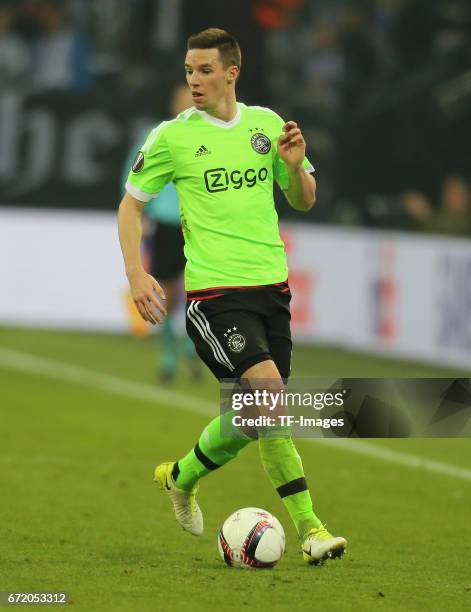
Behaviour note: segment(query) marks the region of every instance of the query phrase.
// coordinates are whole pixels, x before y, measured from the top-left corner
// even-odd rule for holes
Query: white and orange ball
[[[222,559],[231,567],[254,568],[273,568],[281,558],[285,549],[285,536],[283,528],[277,518],[270,513],[260,508],[243,508],[230,515],[221,528],[218,538],[218,547]]]

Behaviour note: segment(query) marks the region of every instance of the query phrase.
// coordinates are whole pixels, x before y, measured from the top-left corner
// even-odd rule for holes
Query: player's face
[[[191,92],[194,106],[201,110],[210,110],[217,107],[221,100],[226,96],[228,89],[235,79],[233,72],[238,68],[232,67],[225,69],[221,61],[218,49],[193,49],[188,51],[185,61],[186,78]]]

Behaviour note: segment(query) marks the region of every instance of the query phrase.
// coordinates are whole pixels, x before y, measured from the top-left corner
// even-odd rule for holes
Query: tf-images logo
[[[253,149],[257,152],[264,155],[269,153],[271,149],[271,142],[269,138],[263,133],[258,132],[251,136],[251,144]]]

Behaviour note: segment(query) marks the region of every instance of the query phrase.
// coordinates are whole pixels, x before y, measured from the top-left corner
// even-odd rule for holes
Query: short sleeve
[[[165,127],[169,122],[164,122],[151,131],[147,139],[135,158],[128,176],[126,184],[126,191],[135,198],[143,202],[148,202],[153,198],[164,188],[167,183],[171,182],[174,176],[174,166],[172,157],[167,142],[165,131]]]
[[[274,178],[282,190],[283,189],[287,189],[289,185],[288,171],[287,167],[285,163],[279,156],[275,148],[275,155],[273,164],[273,168]],[[309,159],[306,156],[303,161],[303,166],[307,173],[311,173],[315,171],[313,166]],[[279,135],[281,135],[284,123],[283,119],[277,115],[276,116],[279,121]]]

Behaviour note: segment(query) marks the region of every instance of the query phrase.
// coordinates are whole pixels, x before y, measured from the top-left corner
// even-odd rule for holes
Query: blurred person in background
[[[404,217],[401,216],[401,224],[405,229],[409,229],[413,231],[426,231],[433,213],[433,208],[431,203],[427,196],[421,192],[416,190],[408,190],[400,195],[400,207]]]
[[[6,87],[10,85],[19,85],[25,82],[28,72],[31,68],[31,55],[28,46],[21,36],[14,30],[14,14],[12,5],[7,4],[0,7],[0,88]]]
[[[441,188],[441,199],[439,208],[433,206],[425,194],[416,190],[409,190],[402,193],[399,198],[400,210],[404,216],[401,221],[402,227],[416,231],[424,231],[430,233],[458,236],[471,238],[471,197],[468,183],[462,176],[452,174],[446,177]]]
[[[148,272],[158,280],[165,292],[167,313],[160,330],[161,347],[158,377],[161,382],[169,384],[175,377],[181,352],[179,338],[175,329],[174,314],[178,306],[183,272],[185,265],[183,234],[181,228],[178,196],[173,181],[164,187],[158,196],[149,201],[143,211],[143,232],[145,240],[144,248],[148,255],[147,259],[150,263]],[[194,105],[188,85],[181,85],[176,88],[171,97],[170,113],[172,117]],[[201,375],[201,367],[192,342],[185,332],[183,352],[188,361],[192,378],[197,381]],[[135,149],[125,168],[126,178],[136,154]],[[142,134],[139,143],[147,136],[150,128]]]
[[[435,213],[431,215],[430,220],[427,225],[427,229],[433,233],[446,234],[464,237],[471,238],[471,198],[469,184],[464,178],[458,175],[449,175],[444,181],[442,186],[441,201],[440,207]]]
[[[90,51],[87,37],[70,23],[68,19],[65,3],[60,0],[43,0],[39,14],[40,31],[35,44],[33,81],[35,89],[39,91],[64,89],[79,90],[86,90],[92,84],[92,76]]]
[[[328,115],[340,109],[342,99],[341,94],[342,90],[341,86],[345,77],[345,59],[342,53],[337,29],[330,23],[320,23],[305,32],[305,42],[306,56],[303,69],[303,88],[302,92],[303,106],[315,107],[317,113]]]

